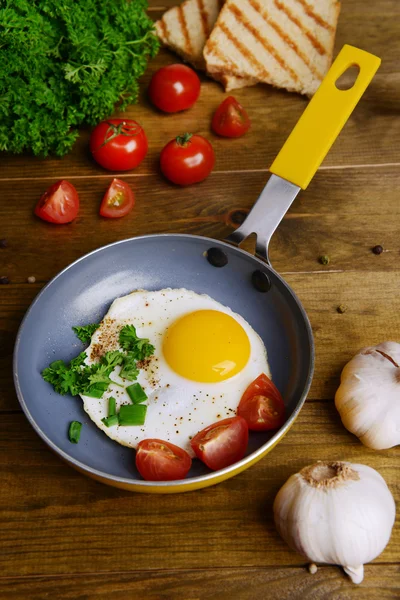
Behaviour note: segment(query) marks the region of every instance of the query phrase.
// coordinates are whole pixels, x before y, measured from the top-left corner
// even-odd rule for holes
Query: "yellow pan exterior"
[[[76,465],[67,461],[70,465],[83,474],[92,478],[102,483],[115,487],[133,492],[160,494],[169,494],[187,492],[215,485],[232,477],[247,469],[257,462],[271,451],[286,434],[292,426],[298,415],[298,413],[290,424],[274,442],[266,447],[264,451],[244,464],[237,467],[233,466],[228,472],[216,476],[211,479],[199,478],[195,481],[191,482],[189,479],[183,483],[177,484],[171,483],[171,485],[165,484],[144,485],[139,483],[133,483],[123,482],[95,474]]]
[[[381,61],[378,57],[350,45],[344,45],[289,137],[270,168],[270,172],[298,186],[304,190],[306,188],[362,96],[379,67]],[[354,84],[350,89],[344,90],[336,88],[336,82],[345,71],[351,66],[359,66],[359,73]]]

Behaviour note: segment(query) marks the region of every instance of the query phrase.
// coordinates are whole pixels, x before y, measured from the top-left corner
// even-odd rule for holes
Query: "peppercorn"
[[[330,259],[328,255],[321,255],[319,258],[319,262],[323,265],[328,265],[330,261]]]
[[[342,314],[346,312],[347,308],[345,305],[342,304],[337,307],[337,312],[340,314]]]
[[[6,276],[0,276],[0,285],[5,284],[9,284],[10,282],[9,278]]]
[[[383,251],[383,247],[381,245],[377,245],[372,248],[372,252],[377,255],[380,255]]]
[[[8,245],[8,243],[6,239],[0,239],[0,248],[4,248],[3,249],[7,247]]]

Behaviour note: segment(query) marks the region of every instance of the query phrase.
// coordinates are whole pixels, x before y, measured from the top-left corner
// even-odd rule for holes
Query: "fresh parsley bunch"
[[[148,59],[156,54],[159,46],[152,22],[145,13],[147,0],[0,0],[0,148],[17,154],[30,149],[35,155],[45,156],[49,154],[64,155],[70,150],[78,134],[76,127],[83,123],[94,124],[113,113],[117,101],[121,110],[138,99],[138,79],[145,71]]]

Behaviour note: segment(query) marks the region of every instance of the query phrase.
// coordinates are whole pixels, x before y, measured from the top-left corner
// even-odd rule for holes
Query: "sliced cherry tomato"
[[[188,453],[181,448],[169,442],[156,439],[147,439],[139,442],[136,453],[136,466],[140,474],[145,480],[156,481],[164,481],[177,480],[185,478],[191,467],[192,461]]]
[[[215,133],[221,136],[228,137],[239,137],[245,134],[250,129],[250,120],[246,111],[236,100],[234,97],[230,96],[221,103],[214,114],[212,121],[212,128]]]
[[[191,445],[197,457],[205,463],[211,470],[218,470],[228,466],[242,459],[246,451],[248,440],[248,427],[246,421],[240,416],[235,417],[222,420],[207,427],[198,433],[191,441]]]
[[[133,120],[127,119],[113,118],[99,123],[92,132],[90,140],[90,149],[94,158],[103,168],[114,171],[123,171],[132,169],[138,166],[146,156],[148,148],[148,141],[145,133],[140,124]]]
[[[259,431],[279,429],[285,422],[285,408],[282,396],[274,384],[265,374],[261,374],[256,380],[251,383],[245,391],[241,399],[236,413],[245,419],[250,430]]]
[[[160,164],[163,174],[172,182],[179,185],[188,185],[202,181],[211,173],[215,163],[215,156],[213,148],[209,141],[201,136],[186,133],[169,142],[162,150],[160,158]]]
[[[109,218],[118,218],[127,215],[132,209],[135,202],[134,193],[128,184],[120,179],[114,178],[108,188],[103,198],[100,208],[100,215]]]
[[[76,218],[79,210],[79,196],[74,186],[66,180],[59,180],[47,189],[41,197],[36,206],[34,212],[40,218],[51,223],[60,224],[65,224],[70,222]]]
[[[173,64],[161,68],[152,77],[148,91],[151,102],[158,108],[163,111],[169,113],[173,113],[188,109],[196,102],[200,93],[200,80],[196,73],[188,66],[181,64]]]

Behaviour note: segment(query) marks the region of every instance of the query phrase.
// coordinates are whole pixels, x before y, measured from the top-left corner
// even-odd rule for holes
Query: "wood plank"
[[[234,95],[248,110],[253,123],[252,129],[245,137],[235,140],[222,139],[210,133],[210,120],[214,110],[226,96],[219,84],[202,75],[202,91],[200,99],[191,110],[173,115],[157,114],[147,101],[146,90],[152,74],[160,67],[177,60],[176,56],[163,49],[157,58],[152,61],[142,81],[139,106],[132,105],[123,115],[128,118],[135,118],[144,126],[149,138],[150,149],[146,159],[135,172],[140,174],[154,173],[160,150],[170,139],[185,131],[192,131],[208,137],[213,143],[216,153],[216,170],[263,169],[270,165],[307,104],[308,99],[263,85],[235,91]],[[343,4],[336,44],[336,52],[346,43],[351,43],[384,57],[382,65],[362,100],[326,159],[325,166],[368,164],[400,163],[400,148],[397,142],[400,137],[400,127],[398,95],[400,76],[398,57],[400,53],[400,37],[397,30],[397,24],[400,18],[400,4],[395,0],[385,0],[376,7],[375,3],[366,3],[361,0],[346,0]],[[12,156],[2,153],[2,167],[0,177],[14,178],[47,177],[54,179],[76,176],[104,174],[103,170],[95,165],[88,150],[90,128],[82,128],[82,132],[71,153],[63,158],[38,159],[33,157],[27,162],[25,156]],[[162,10],[149,13],[155,19],[162,15]],[[152,6],[168,6],[163,2]]]
[[[309,398],[329,400],[333,398],[339,383],[340,373],[344,365],[360,348],[391,339],[400,341],[400,322],[398,318],[400,310],[400,272],[383,273],[379,272],[369,273],[351,271],[346,273],[292,274],[285,275],[286,279],[300,298],[309,316],[314,334],[316,350],[316,367]],[[12,351],[17,328],[29,303],[38,291],[40,285],[26,285],[0,286],[0,410],[18,409],[12,378]],[[339,314],[336,309],[340,305],[345,305],[347,310],[344,314]]]
[[[360,600],[393,600],[400,595],[400,571],[398,566],[386,565],[368,565],[365,569],[365,578],[360,586],[353,585],[336,567],[320,567],[316,575],[310,575],[306,568],[260,568],[184,570],[156,571],[143,574],[135,572],[124,574],[118,573],[80,576],[21,578],[0,579],[0,592],[2,600],[15,600],[19,599],[40,600],[47,598],[57,598],[57,600],[68,600],[72,598],[104,600],[131,600],[136,597],[145,600],[209,600],[214,597],[223,600],[254,600],[254,598],[267,598],[271,600]]]
[[[194,493],[165,496],[135,494],[111,488],[80,475],[53,455],[35,434],[22,414],[4,414],[0,422],[0,463],[2,486],[0,505],[2,517],[0,564],[2,576],[12,577],[80,573],[127,571],[147,572],[156,569],[193,569],[283,566],[303,566],[305,559],[288,549],[275,531],[272,516],[272,504],[277,491],[290,475],[306,465],[319,460],[346,460],[368,464],[383,475],[396,499],[400,500],[400,480],[398,476],[399,449],[377,452],[365,448],[342,427],[332,403],[306,403],[294,427],[273,451],[257,464],[238,476],[217,486]],[[398,563],[400,559],[400,538],[397,534],[400,518],[399,514],[390,544],[375,563]]]
[[[198,234],[221,239],[228,235],[249,210],[268,179],[268,173],[238,173],[213,174],[201,184],[183,189],[167,184],[159,174],[149,177],[124,176],[136,194],[136,205],[133,212],[126,218],[115,220],[102,219],[98,214],[99,204],[111,178],[85,178],[74,181],[81,199],[80,215],[72,224],[59,227],[43,222],[33,215],[33,207],[49,182],[41,180],[33,181],[0,181],[0,196],[5,199],[0,206],[0,238],[8,238],[8,247],[0,250],[0,275],[7,275],[13,283],[23,283],[29,275],[34,275],[38,281],[45,282],[75,259],[102,245],[137,235],[172,232]],[[279,273],[322,270],[317,258],[322,254],[329,254],[331,261],[327,270],[392,271],[398,268],[398,235],[400,168],[382,168],[372,176],[369,169],[323,171],[318,174],[305,192],[300,193],[272,239],[270,253],[274,267]],[[370,248],[380,243],[389,251],[379,256],[373,255]]]

